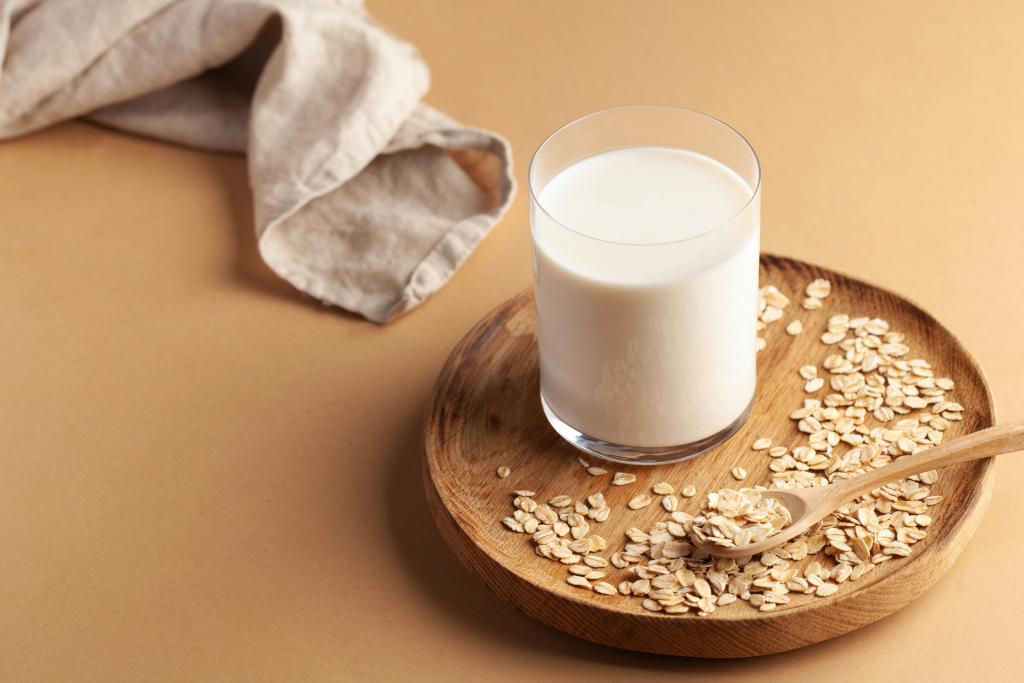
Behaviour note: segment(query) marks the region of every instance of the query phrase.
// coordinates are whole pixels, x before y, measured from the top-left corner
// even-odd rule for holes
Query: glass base
[[[635,465],[653,465],[680,462],[697,456],[720,444],[737,432],[750,416],[753,405],[753,399],[735,421],[717,433],[695,442],[680,445],[660,447],[635,447],[616,444],[591,437],[577,430],[560,419],[551,409],[541,393],[541,404],[547,420],[559,435],[578,449],[594,456],[613,462]]]

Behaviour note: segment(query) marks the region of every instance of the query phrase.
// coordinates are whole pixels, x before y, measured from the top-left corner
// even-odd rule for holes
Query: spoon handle
[[[883,467],[846,480],[836,485],[835,496],[848,500],[887,483],[915,474],[959,463],[1024,449],[1024,422],[1015,422],[995,426],[972,433],[914,455],[903,456]]]

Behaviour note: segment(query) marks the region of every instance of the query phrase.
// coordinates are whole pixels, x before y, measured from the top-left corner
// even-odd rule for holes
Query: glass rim
[[[651,104],[631,104],[614,106],[594,111],[569,121],[556,129],[543,140],[534,153],[529,164],[527,176],[527,185],[531,202],[541,210],[546,217],[560,227],[587,239],[614,245],[648,247],[678,244],[698,239],[720,230],[731,224],[750,208],[759,194],[762,180],[762,172],[760,160],[752,144],[733,126],[711,115],[692,109],[673,105]],[[683,238],[658,242],[629,242],[599,238],[574,229],[552,216],[536,194],[533,181],[533,173],[538,157],[550,141],[565,130],[590,118],[614,112],[631,109],[636,110],[667,110],[682,114],[693,114],[724,127],[733,133],[752,155],[756,170],[756,180],[749,198],[742,207],[726,220],[710,227],[700,233]],[[629,147],[616,147],[605,150],[622,149]]]

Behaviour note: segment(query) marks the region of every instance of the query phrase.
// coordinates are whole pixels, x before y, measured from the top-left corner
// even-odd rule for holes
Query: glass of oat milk
[[[592,113],[559,129],[540,146],[531,163],[529,178],[541,379],[541,404],[549,422],[562,437],[582,450],[613,461],[653,464],[695,456],[730,437],[749,416],[755,388],[755,350],[760,216],[760,166],[753,148],[738,132],[722,122],[696,111],[664,106],[628,106]]]

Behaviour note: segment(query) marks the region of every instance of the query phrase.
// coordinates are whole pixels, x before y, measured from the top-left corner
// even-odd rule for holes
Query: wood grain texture
[[[735,484],[728,471],[740,464],[749,471],[748,484],[768,481],[768,457],[749,448],[754,439],[768,435],[776,444],[797,445],[801,436],[787,416],[804,398],[798,366],[822,360],[827,350],[818,340],[829,316],[838,313],[879,316],[907,335],[912,357],[923,357],[957,384],[951,398],[965,405],[964,420],[951,426],[947,439],[991,426],[996,418],[991,395],[980,368],[963,346],[935,319],[906,299],[855,279],[789,258],[765,255],[761,259],[761,284],[775,284],[793,300],[783,319],[766,329],[767,348],[758,355],[758,389],[751,418],[730,441],[691,461],[655,467],[608,465],[609,475],[591,477],[576,463],[578,452],[549,428],[540,408],[533,294],[525,291],[494,310],[465,336],[450,356],[439,377],[425,427],[424,480],[428,501],[441,533],[463,563],[507,602],[549,625],[594,642],[632,650],[698,657],[744,657],[779,652],[833,638],[885,617],[923,594],[955,561],[979,523],[993,488],[994,464],[991,459],[963,463],[946,469],[933,491],[943,496],[927,538],[915,545],[912,557],[888,562],[828,598],[798,598],[771,613],[758,613],[742,603],[719,610],[709,617],[655,614],[642,610],[639,599],[592,594],[565,583],[566,567],[535,556],[527,535],[508,532],[499,521],[511,511],[511,490],[534,489],[540,501],[562,493],[579,498],[601,489],[613,511],[608,521],[593,528],[610,542],[609,553],[622,546],[624,530],[631,526],[645,528],[666,514],[657,504],[635,512],[624,507],[628,499],[659,481],[698,487],[698,497],[683,503],[682,509],[695,510],[704,492]],[[815,277],[830,278],[834,288],[822,311],[802,311],[797,295]],[[632,471],[638,476],[635,485],[611,487],[612,471]],[[796,316],[805,324],[802,335],[789,338],[783,327]],[[512,475],[501,481],[494,474],[498,465],[509,465]]]

